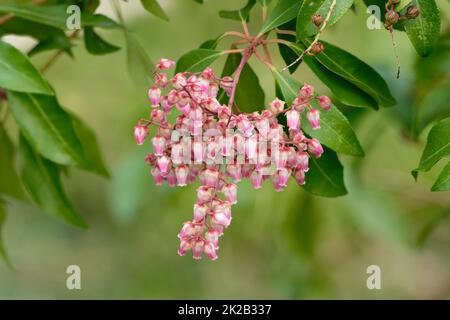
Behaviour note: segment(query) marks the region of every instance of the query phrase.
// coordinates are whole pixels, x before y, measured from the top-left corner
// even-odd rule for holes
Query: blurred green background
[[[358,5],[356,13],[349,12],[324,38],[356,55],[373,66],[386,78],[401,105],[389,110],[351,112],[354,127],[367,154],[364,159],[342,157],[349,194],[343,198],[329,199],[310,196],[293,183],[282,193],[276,193],[270,184],[255,192],[246,181],[239,186],[239,204],[233,207],[233,222],[221,240],[218,260],[213,262],[206,260],[198,261],[177,255],[178,241],[176,236],[183,222],[191,218],[196,186],[173,189],[155,186],[144,159],[151,146],[137,147],[131,130],[137,119],[148,114],[146,91],[134,85],[127,72],[125,50],[106,56],[90,56],[79,41],[73,61],[65,55],[45,74],[55,88],[62,105],[84,119],[96,132],[112,176],[110,180],[77,170],[70,171],[64,182],[72,202],[91,227],[87,231],[79,230],[54,220],[29,203],[9,202],[7,223],[4,228],[4,240],[13,263],[14,271],[0,263],[0,298],[129,299],[213,299],[226,298],[259,299],[366,298],[371,299],[450,298],[450,198],[448,193],[431,193],[430,188],[444,164],[437,165],[431,172],[420,175],[416,184],[410,173],[418,164],[428,129],[421,136],[421,143],[412,142],[402,135],[402,123],[397,119],[402,110],[407,112],[417,55],[404,34],[396,33],[402,68],[401,80],[395,80],[395,59],[389,33],[384,30],[367,30],[365,6]],[[203,6],[187,0],[160,1],[172,20],[168,23],[151,16],[140,7],[137,0],[121,4],[125,19],[154,62],[160,57],[175,58],[229,29],[240,30],[240,24],[218,18],[217,10],[239,8],[244,1],[207,0]],[[274,84],[270,73],[257,60],[251,60],[266,91],[266,103],[274,97]],[[66,289],[66,267],[73,264],[80,265],[82,274],[82,291]],[[366,268],[373,264],[381,266],[382,290],[368,290]],[[321,93],[330,91],[303,65],[295,74],[296,79],[314,84]],[[100,33],[110,42],[125,46],[121,30]],[[450,14],[448,2],[441,0],[439,4],[443,10],[443,25],[447,27]],[[260,11],[257,7],[251,17],[251,30],[257,31],[260,24]],[[34,58],[35,65],[42,65],[51,54],[43,54]],[[111,6],[103,2],[101,11],[113,17]],[[276,64],[282,67],[277,48],[273,48]],[[30,47],[24,39],[14,39],[20,47]],[[223,60],[215,65],[219,74]],[[228,49],[226,40],[221,48]]]

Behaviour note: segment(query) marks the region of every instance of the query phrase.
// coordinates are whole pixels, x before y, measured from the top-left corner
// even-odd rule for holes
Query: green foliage
[[[450,163],[449,161],[440,174],[438,178],[434,184],[431,190],[435,192],[438,191],[446,191],[450,190]]]
[[[168,17],[158,2],[159,1],[153,0],[141,0],[141,3],[144,8],[149,12],[158,17],[166,21],[170,21]]]
[[[0,194],[8,195],[9,196],[20,199],[24,199],[24,192],[14,166],[15,150],[12,142],[9,138],[6,132],[2,126],[0,126]]]
[[[92,27],[86,27],[84,30],[84,40],[85,46],[88,52],[92,54],[100,55],[107,54],[114,52],[121,48],[111,44],[106,41],[97,34]]]
[[[236,89],[235,98],[235,102],[241,111],[250,113],[254,111],[258,111],[265,108],[265,95],[257,76],[249,64],[246,64],[242,70],[240,80]],[[226,60],[222,74],[222,76],[232,76],[239,64],[241,58],[241,54],[230,54]],[[227,101],[226,96],[222,90],[220,102],[225,104]]]
[[[53,95],[54,93],[48,82],[44,79],[36,69],[20,51],[12,46],[0,40],[0,87],[11,90],[43,94]]]
[[[309,27],[311,23],[311,20],[313,16],[323,4],[326,0],[304,0],[302,4],[298,13],[298,16],[296,20],[296,27],[297,39],[302,39],[307,37],[307,27]]]
[[[450,117],[443,120],[434,125],[429,134],[427,139],[427,143],[422,155],[418,168],[413,171],[413,176],[417,178],[418,171],[422,171],[426,172],[430,170],[434,165],[444,157],[450,155]]]
[[[263,34],[272,30],[286,23],[295,18],[302,2],[297,0],[279,0],[277,4],[262,27],[259,33]]]
[[[207,67],[222,55],[222,52],[216,50],[208,49],[196,49],[191,51],[180,57],[177,63],[176,69],[176,73],[181,72],[197,72],[201,71]]]
[[[88,227],[82,219],[75,211],[69,201],[63,189],[60,177],[61,168],[57,164],[45,159],[35,152],[28,143],[25,138],[21,137],[20,142],[19,154],[21,166],[21,174],[23,183],[38,206],[47,213],[72,225],[83,228]]]
[[[240,21],[248,21],[249,19],[249,15],[251,10],[254,6],[256,4],[256,0],[248,0],[247,4],[241,9],[238,10],[226,11],[223,10],[219,12],[219,16],[223,18],[228,19]]]
[[[440,12],[434,0],[414,0],[413,2],[420,11],[420,15],[415,19],[406,21],[404,24],[405,31],[420,56],[428,56],[435,46],[439,38],[440,32]]]

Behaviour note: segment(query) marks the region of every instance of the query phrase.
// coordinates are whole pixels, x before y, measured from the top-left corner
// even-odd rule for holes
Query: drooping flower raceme
[[[239,109],[222,104],[218,100],[219,89],[229,96],[233,93],[234,80],[230,77],[218,78],[210,67],[199,73],[186,72],[175,74],[171,79],[162,71],[172,69],[176,63],[167,59],[161,59],[155,70],[154,83],[148,92],[151,110],[149,119],[141,119],[134,129],[135,139],[140,146],[149,134],[150,125],[156,127],[156,134],[150,138],[153,150],[145,159],[151,167],[150,171],[157,185],[167,184],[172,187],[178,186],[182,187],[199,181],[192,219],[184,223],[178,235],[181,243],[177,253],[182,256],[188,251],[192,251],[193,259],[200,259],[204,254],[213,260],[217,259],[219,239],[232,220],[231,206],[238,202],[237,183],[243,179],[249,179],[255,189],[261,188],[265,180],[271,180],[274,188],[277,192],[282,191],[287,185],[291,176],[301,185],[305,184],[305,174],[309,169],[309,157],[320,157],[324,150],[317,139],[305,136],[301,128],[302,119],[309,121],[313,130],[320,129],[320,111],[312,107],[313,100],[317,99],[317,105],[325,110],[330,110],[331,100],[325,96],[315,96],[313,87],[305,84],[290,107],[285,102],[277,98],[271,102],[268,109],[252,113],[241,113]],[[287,127],[282,126],[277,120],[286,116]],[[173,113],[177,116],[171,123],[168,116]]]

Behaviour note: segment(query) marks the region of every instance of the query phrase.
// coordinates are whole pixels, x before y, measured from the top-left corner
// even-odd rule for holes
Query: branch
[[[305,54],[309,53],[313,46],[318,42],[321,35],[325,29],[330,19],[337,2],[337,0],[333,0],[333,1],[328,12],[326,17],[314,40],[306,50],[293,62],[287,66],[280,71],[284,71],[288,69],[302,60]]]

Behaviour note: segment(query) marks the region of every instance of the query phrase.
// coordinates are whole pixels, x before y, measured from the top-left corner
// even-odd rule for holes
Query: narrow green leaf
[[[72,118],[58,103],[54,96],[36,95],[9,91],[8,96],[13,115],[22,133],[37,151],[46,158],[63,165],[77,165],[84,168],[89,166],[88,162],[85,158],[81,144],[75,132],[72,122]]]
[[[15,169],[14,165],[14,161],[15,153],[14,146],[3,127],[4,126],[0,126],[0,195],[4,194],[15,198],[22,199],[26,198],[22,188],[21,183]]]
[[[212,39],[207,40],[202,43],[199,47],[201,49],[209,49],[214,50],[216,49],[218,44],[222,37],[222,35],[219,36],[219,37]]]
[[[62,220],[77,227],[86,228],[87,226],[80,216],[76,213],[69,201],[63,189],[60,177],[60,170],[58,165],[39,156],[32,148],[25,139],[21,135],[20,142],[20,152],[21,174],[23,182],[36,204],[45,212],[54,217]]]
[[[326,197],[339,197],[347,194],[347,190],[344,184],[343,173],[343,167],[334,151],[324,148],[324,152],[321,157],[317,159],[313,157],[310,158],[310,168],[306,175],[306,184],[302,187],[307,191],[315,195]]]
[[[126,31],[124,32],[127,46],[127,63],[128,71],[131,77],[136,84],[143,88],[147,88],[151,83],[152,71],[154,67],[154,63],[150,59],[145,50],[138,41],[133,35]]]
[[[18,91],[53,95],[54,93],[52,89],[45,79],[40,75],[39,71],[35,68],[24,54],[14,47],[0,40],[0,87],[10,90],[14,90]]]
[[[29,4],[0,4],[0,13],[11,13],[18,17],[64,30],[67,30],[67,19],[69,15],[67,12],[67,5],[54,5],[40,6]],[[91,14],[83,12],[81,14],[81,26],[93,26],[105,28],[117,28],[121,26],[106,16],[98,14]]]
[[[319,9],[323,4],[326,0],[304,0],[299,10],[296,22],[296,27],[297,39],[301,40],[306,37],[306,33],[307,27],[309,27],[311,23],[311,20],[313,16]]]
[[[364,107],[378,109],[378,103],[363,91],[338,75],[328,70],[313,58],[306,55],[303,60],[314,73],[331,91],[337,100],[348,106],[359,107]]]
[[[440,174],[438,178],[434,184],[431,189],[433,192],[442,191],[446,191],[450,190],[450,161],[449,161]]]
[[[293,50],[289,47],[283,44],[278,44],[278,48],[281,55],[286,65],[291,65],[298,58],[298,54]],[[280,29],[284,30],[288,30],[295,31],[296,27],[296,19],[294,19],[280,26]],[[296,36],[288,34],[277,33],[277,38],[291,42],[296,42]],[[291,74],[295,72],[300,65],[302,61],[299,61],[290,67],[289,66],[289,71]]]
[[[249,16],[250,12],[256,3],[256,0],[248,0],[246,5],[241,9],[237,10],[227,11],[223,10],[219,11],[219,16],[223,18],[228,19],[240,21],[248,21]]]
[[[277,4],[274,9],[270,13],[268,18],[261,28],[260,34],[266,33],[272,30],[297,17],[298,11],[300,8],[302,1],[296,0],[279,0]]]
[[[440,13],[435,1],[433,0],[414,0],[413,3],[419,9],[420,13],[419,17],[404,22],[404,26],[406,33],[420,56],[428,56],[432,51],[438,41],[440,33],[440,26],[441,22]]]
[[[62,50],[72,57],[73,55],[71,50],[72,46],[71,42],[64,34],[60,35],[51,36],[47,38],[40,41],[37,45],[32,48],[28,54],[30,57],[42,52],[53,50]]]
[[[417,171],[423,171],[427,172],[440,160],[444,157],[450,155],[450,117],[442,120],[433,127],[430,132],[427,139],[427,143],[421,158],[420,163],[418,168],[413,171],[413,175],[417,176]]]
[[[195,49],[185,54],[178,60],[176,68],[176,73],[181,72],[199,72],[209,66],[217,59],[222,55],[222,52],[220,51],[208,49]]]
[[[348,120],[339,110],[336,106],[332,105],[331,111],[321,111],[321,128],[313,131],[308,121],[304,117],[302,124],[302,129],[311,136],[316,138],[322,143],[337,152],[354,156],[364,156],[364,152]],[[284,98],[288,105],[290,105],[297,95],[299,90],[302,85],[301,83],[276,71],[272,71],[276,80],[280,88]],[[314,107],[318,108],[316,101],[313,101]]]
[[[116,51],[120,49],[120,47],[111,44],[106,41],[97,34],[92,27],[84,27],[84,43],[86,48],[88,52],[95,55],[99,55],[108,54]]]
[[[339,21],[348,11],[352,7],[354,0],[337,0],[336,5],[332,13],[329,21],[327,24],[327,28],[329,28]],[[302,25],[300,31],[302,31],[297,33],[298,37],[299,36],[298,40],[308,37],[312,36],[316,34],[318,29],[313,23],[310,18],[306,20],[306,25]],[[315,13],[320,14],[325,19],[330,9],[333,0],[326,0],[321,6]]]
[[[236,90],[235,101],[240,110],[244,112],[250,113],[255,111],[259,111],[265,108],[265,95],[258,78],[256,74],[250,66],[246,64],[243,69]],[[230,54],[227,59],[221,76],[232,76],[236,70],[242,57],[242,54]],[[219,100],[222,103],[226,103],[225,94],[222,94]]]
[[[159,3],[155,0],[141,0],[141,3],[144,8],[149,12],[154,15],[166,21],[169,21],[169,18],[161,7]]]
[[[60,29],[40,23],[32,21],[17,17],[15,17],[7,21],[0,25],[0,37],[7,34],[22,35],[27,35],[32,37],[38,40],[43,40],[48,38],[52,36],[65,36],[64,31]]]
[[[396,100],[392,95],[386,82],[373,68],[355,56],[346,51],[323,41],[325,51],[317,55],[315,59],[332,72],[340,76],[368,94],[382,106],[385,107],[389,107],[396,104]],[[311,44],[311,40],[305,38],[304,42],[307,46]]]
[[[97,138],[95,134],[80,118],[73,114],[72,113],[72,118],[75,131],[78,137],[82,143],[83,150],[86,158],[87,158],[89,165],[86,169],[97,173],[105,177],[109,178],[109,173],[104,162],[103,158]]]

